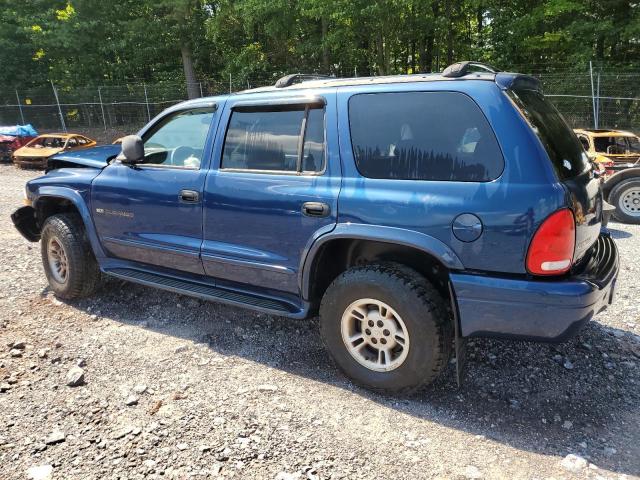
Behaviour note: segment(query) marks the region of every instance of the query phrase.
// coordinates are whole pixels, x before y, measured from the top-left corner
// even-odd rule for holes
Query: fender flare
[[[49,198],[54,198],[67,200],[71,202],[78,211],[84,224],[86,233],[93,251],[94,255],[98,258],[106,256],[98,238],[92,216],[84,198],[79,191],[71,188],[58,186],[41,186],[38,190],[33,202],[34,209],[38,210],[39,203]]]
[[[304,299],[309,300],[311,270],[316,256],[319,251],[327,242],[338,239],[368,240],[401,245],[417,249],[437,259],[447,268],[451,270],[464,270],[464,266],[453,250],[440,240],[434,237],[416,231],[393,227],[362,224],[340,223],[329,228],[322,229],[314,235],[303,251],[299,282],[300,290]]]
[[[607,201],[611,191],[616,185],[625,180],[631,178],[636,177],[640,178],[640,167],[633,167],[618,172],[606,179],[602,186],[604,196]]]

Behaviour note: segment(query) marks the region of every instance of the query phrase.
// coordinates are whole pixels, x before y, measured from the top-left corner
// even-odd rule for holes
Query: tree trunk
[[[484,45],[483,32],[483,6],[479,5],[476,12],[477,30],[477,45],[479,49],[482,49]]]
[[[330,73],[330,68],[329,49],[327,37],[328,33],[328,20],[324,15],[321,19],[322,39],[322,57],[323,73],[328,74]]]
[[[384,75],[387,73],[385,69],[386,64],[385,63],[385,59],[384,42],[383,37],[381,32],[378,32],[376,36],[377,38],[376,45],[377,59],[378,75]]]
[[[198,98],[200,95],[200,91],[198,81],[194,70],[192,54],[190,46],[186,43],[181,44],[181,52],[188,97],[189,99]]]
[[[447,65],[451,65],[453,62],[454,31],[454,29],[452,14],[452,0],[447,0],[445,4],[446,11],[447,25],[447,48],[446,53],[447,61]]]

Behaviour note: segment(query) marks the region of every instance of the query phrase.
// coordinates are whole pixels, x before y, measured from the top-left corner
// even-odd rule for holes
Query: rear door
[[[298,294],[298,274],[303,253],[317,235],[334,228],[337,216],[337,201],[340,185],[340,164],[337,145],[335,98],[333,91],[312,97],[302,93],[282,98],[246,96],[228,99],[222,114],[214,152],[214,167],[207,178],[204,195],[204,236],[202,257],[206,273],[224,282],[245,284],[270,290]]]
[[[142,135],[145,151],[145,163],[132,166],[123,164],[117,161],[106,167],[94,181],[92,187],[92,212],[96,228],[103,246],[110,256],[185,272],[203,274],[204,270],[199,256],[202,237],[202,196],[207,170],[212,132],[215,121],[215,106],[202,106],[187,108],[173,112],[160,119]]]
[[[517,89],[509,92],[511,97],[538,137],[546,151],[558,178],[566,189],[576,222],[576,243],[574,257],[574,262],[580,259],[595,242],[600,234],[603,198],[599,179],[594,176],[588,157],[575,134],[552,104],[537,90]]]

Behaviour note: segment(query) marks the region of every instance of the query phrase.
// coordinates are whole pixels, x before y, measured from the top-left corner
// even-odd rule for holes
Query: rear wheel
[[[619,220],[626,223],[640,224],[640,178],[631,178],[618,183],[612,190],[609,196],[611,202],[616,208],[616,210],[613,215]]]
[[[58,297],[66,299],[74,299],[88,296],[94,292],[100,280],[100,271],[86,235],[82,221],[77,215],[69,214],[58,214],[47,218],[42,229],[41,240],[41,251],[44,270],[51,289]]]
[[[406,393],[433,381],[446,365],[450,354],[451,334],[451,323],[445,301],[427,280],[416,272],[402,265],[385,263],[353,268],[339,276],[327,290],[321,304],[320,313],[320,328],[325,345],[340,369],[356,383],[370,389],[386,393]]]

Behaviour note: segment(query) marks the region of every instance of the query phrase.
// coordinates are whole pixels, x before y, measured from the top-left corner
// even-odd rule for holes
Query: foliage
[[[0,85],[45,84],[49,79],[64,87],[132,82],[152,82],[180,78],[232,78],[245,82],[269,81],[282,74],[296,71],[329,73],[341,76],[438,71],[453,61],[475,59],[493,63],[500,68],[516,68],[523,71],[544,71],[556,66],[583,68],[589,60],[624,69],[640,69],[640,8],[638,2],[625,0],[175,0],[0,0]]]

